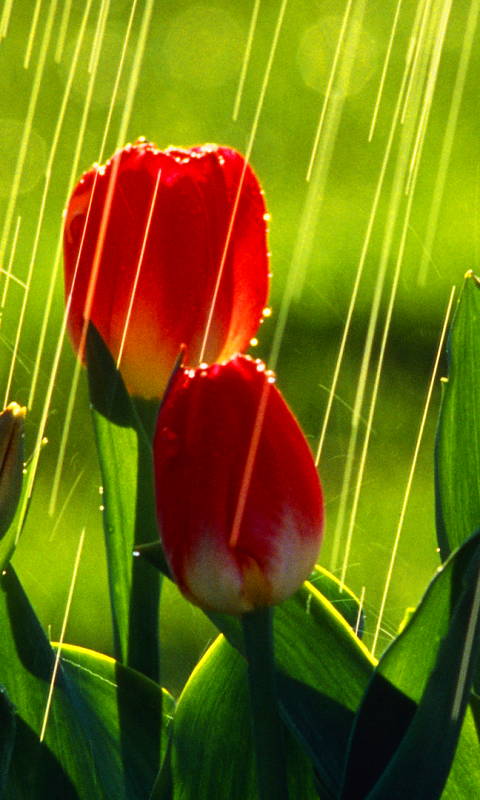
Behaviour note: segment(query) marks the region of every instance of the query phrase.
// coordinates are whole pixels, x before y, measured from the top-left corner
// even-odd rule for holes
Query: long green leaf
[[[384,654],[371,681],[358,714],[351,744],[342,793],[342,800],[403,800],[437,799],[441,797],[455,754],[468,702],[479,649],[480,537],[480,532],[465,543],[447,562],[431,583],[421,603],[403,631]],[[479,781],[478,745],[470,716],[460,742],[460,756],[451,775],[447,795],[464,798],[464,776],[457,766],[467,761]],[[480,781],[475,789],[480,796]]]
[[[103,484],[104,523],[116,659],[159,681],[160,662],[158,628],[161,575],[142,559],[133,559],[132,553],[135,545],[158,541],[154,502],[152,453],[150,442],[113,359],[94,326],[90,323],[87,344],[88,376],[94,426]]]
[[[358,601],[350,592],[340,593],[337,581],[325,571],[321,571],[321,586],[338,605],[334,605],[308,581],[295,595],[275,609],[274,625],[277,686],[281,711],[287,724],[308,753],[317,771],[320,785],[327,796],[336,797],[340,789],[346,751],[356,713],[374,667],[371,657],[352,630],[358,619]],[[241,655],[245,655],[242,627],[239,618],[210,612],[205,613]],[[143,557],[168,576],[169,572],[160,543],[139,548]],[[313,579],[318,582],[318,570]]]
[[[3,800],[114,800],[146,800],[154,783],[166,744],[168,723],[172,714],[173,700],[163,692],[163,726],[162,721],[162,692],[158,686],[141,675],[104,656],[77,648],[64,646],[57,674],[44,741],[40,743],[55,655],[30,605],[13,568],[9,565],[0,580],[0,680],[15,706],[16,736]]]
[[[356,713],[375,666],[368,652],[343,618],[325,598],[308,581],[296,594],[275,609],[274,632],[277,689],[280,703],[280,709],[286,723],[310,756],[318,775],[319,783],[326,797],[338,797],[344,766],[345,756]],[[238,619],[224,615],[208,614],[211,619],[240,653],[245,656],[241,626]]]
[[[452,325],[447,349],[448,361],[448,378],[443,384],[443,394],[438,426],[435,454],[435,477],[437,536],[443,560],[480,527],[480,301],[480,283],[470,271],[466,277]]]
[[[247,667],[243,658],[220,636],[196,668],[179,700],[173,729],[172,754],[173,800],[259,800],[255,772],[254,748],[248,694]],[[313,771],[307,758],[293,736],[285,729],[288,783],[290,800],[316,800]]]
[[[4,688],[0,685],[0,798],[4,797],[4,790],[11,762],[16,730],[16,718],[14,706],[7,694]]]

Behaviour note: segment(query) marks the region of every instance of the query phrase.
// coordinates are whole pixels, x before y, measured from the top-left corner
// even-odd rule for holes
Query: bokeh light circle
[[[11,193],[22,137],[24,133],[24,123],[14,119],[6,118],[0,118],[0,197],[8,197]],[[27,193],[34,187],[45,173],[46,161],[46,147],[45,142],[41,136],[31,129],[26,155],[19,187],[19,194]]]
[[[178,15],[171,24],[164,41],[164,54],[171,74],[176,78],[192,86],[199,88],[213,88],[223,85],[240,70],[246,38],[243,27],[232,13],[224,9],[200,5],[197,5]]]
[[[328,16],[322,18],[314,25],[306,29],[300,40],[297,55],[297,62],[302,77],[305,83],[309,88],[322,93],[326,92],[337,48],[343,20],[341,16]],[[375,40],[366,29],[362,28],[359,34],[358,48],[353,64],[348,87],[343,87],[342,95],[351,95],[360,92],[365,86],[377,69],[378,63],[378,47]],[[342,56],[343,47],[340,51],[339,63]]]

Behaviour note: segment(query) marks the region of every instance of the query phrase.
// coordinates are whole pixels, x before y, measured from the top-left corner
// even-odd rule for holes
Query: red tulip
[[[163,153],[143,140],[120,150],[104,167],[95,166],[83,176],[73,193],[66,211],[64,233],[65,290],[68,306],[68,328],[75,351],[83,359],[85,316],[94,323],[118,364],[130,394],[161,398],[182,343],[187,347],[186,364],[222,361],[245,349],[258,328],[267,299],[269,276],[266,215],[263,193],[254,174],[241,155],[231,149],[210,145],[183,150],[170,148]]]
[[[235,614],[244,613],[256,607],[280,603],[294,592],[313,570],[322,540],[324,514],[321,488],[313,458],[301,430],[262,362],[238,355],[228,362],[194,370],[182,369],[177,372],[159,413],[154,444],[154,458],[157,512],[162,541],[168,563],[181,591],[194,603],[206,609]]]

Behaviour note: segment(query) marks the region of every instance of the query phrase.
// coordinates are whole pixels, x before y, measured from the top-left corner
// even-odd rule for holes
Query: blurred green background
[[[346,1],[292,0],[287,4],[251,155],[252,163],[264,187],[269,210],[272,263],[271,315],[261,328],[255,354],[268,360],[298,242],[308,233],[312,245],[300,267],[306,271],[302,289],[292,299],[276,368],[278,384],[297,416],[314,451],[317,446],[341,338],[397,100],[418,5],[414,0],[403,1],[372,142],[367,141],[397,4],[368,3],[361,26],[346,29],[358,46],[349,86],[334,96],[339,124],[319,145],[331,146],[331,161],[323,163],[324,190],[314,201],[309,222],[302,216],[311,185],[306,177]],[[1,275],[0,386],[6,390],[25,291],[34,247],[35,257],[9,399],[27,404],[75,152],[85,118],[85,129],[74,179],[99,159],[106,127],[103,161],[115,151],[147,4],[137,2],[111,119],[109,108],[133,3],[121,0],[84,2],[18,0],[6,1],[0,23],[5,35],[0,42],[0,244],[4,249],[3,270],[11,270],[12,280]],[[465,270],[478,268],[480,47],[476,34],[464,89],[426,282],[419,284],[419,270],[426,246],[427,220],[435,194],[439,163],[467,26],[468,4],[453,1],[425,134],[403,260],[346,579],[359,595],[365,587],[366,643],[371,645],[426,395],[451,285],[460,287]],[[232,119],[253,8],[253,0],[213,0],[204,3],[155,1],[153,7],[132,110],[123,144],[143,135],[160,147],[215,142],[247,150],[281,3],[270,0],[261,2],[237,121]],[[112,653],[101,515],[101,497],[85,379],[82,374],[55,514],[49,516],[48,504],[75,361],[66,340],[52,397],[33,500],[14,563],[44,626],[54,638],[59,636],[78,539],[85,526],[86,539],[66,637],[71,642]],[[408,121],[394,138],[320,464],[328,521],[320,563],[329,568],[356,391],[402,133]],[[440,393],[438,376],[401,537],[379,643],[386,647],[408,607],[417,603],[437,565],[433,495],[433,448]],[[215,632],[169,585],[162,605],[165,686],[177,692]],[[62,320],[63,290],[61,271],[57,276],[35,397],[27,417],[27,454],[33,451]],[[403,190],[372,351],[375,366],[408,197]],[[11,195],[26,120],[32,122],[18,198],[13,203]],[[37,228],[44,196],[45,174],[63,102],[65,106],[37,243]],[[104,34],[95,81],[90,88],[93,46],[103,14]],[[70,70],[86,7],[89,11],[82,48],[70,88]],[[349,495],[341,552],[344,548],[352,490]],[[430,6],[438,16],[447,3],[435,1]],[[363,2],[355,2],[351,14],[361,14]],[[32,43],[27,69],[24,64],[30,38]],[[57,42],[67,23],[63,49]],[[373,381],[369,376],[366,397],[368,404]],[[44,70],[38,72],[45,46]],[[434,62],[433,49],[425,68]],[[440,375],[447,369],[442,357]]]

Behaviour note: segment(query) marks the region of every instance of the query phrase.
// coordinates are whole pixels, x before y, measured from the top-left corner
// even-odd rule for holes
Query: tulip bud
[[[68,306],[68,328],[75,352],[83,359],[82,329],[88,314],[116,360],[130,394],[149,398],[162,398],[181,345],[186,344],[188,365],[226,360],[247,347],[261,321],[268,294],[269,274],[266,213],[263,193],[254,174],[240,154],[228,148],[210,145],[183,150],[170,148],[163,153],[142,139],[118,152],[104,167],[95,166],[80,179],[65,212],[64,237],[65,290]]]
[[[262,362],[238,355],[228,362],[194,370],[183,369],[177,372],[159,413],[154,443],[154,461],[157,513],[164,551],[172,573],[181,591],[194,603],[205,609],[240,615],[257,607],[280,603],[297,590],[313,569],[322,539],[324,515],[322,492],[315,465],[303,433]]]
[[[22,484],[24,463],[24,420],[26,409],[15,403],[10,403],[0,415],[0,539],[6,533],[13,519],[20,497]]]

